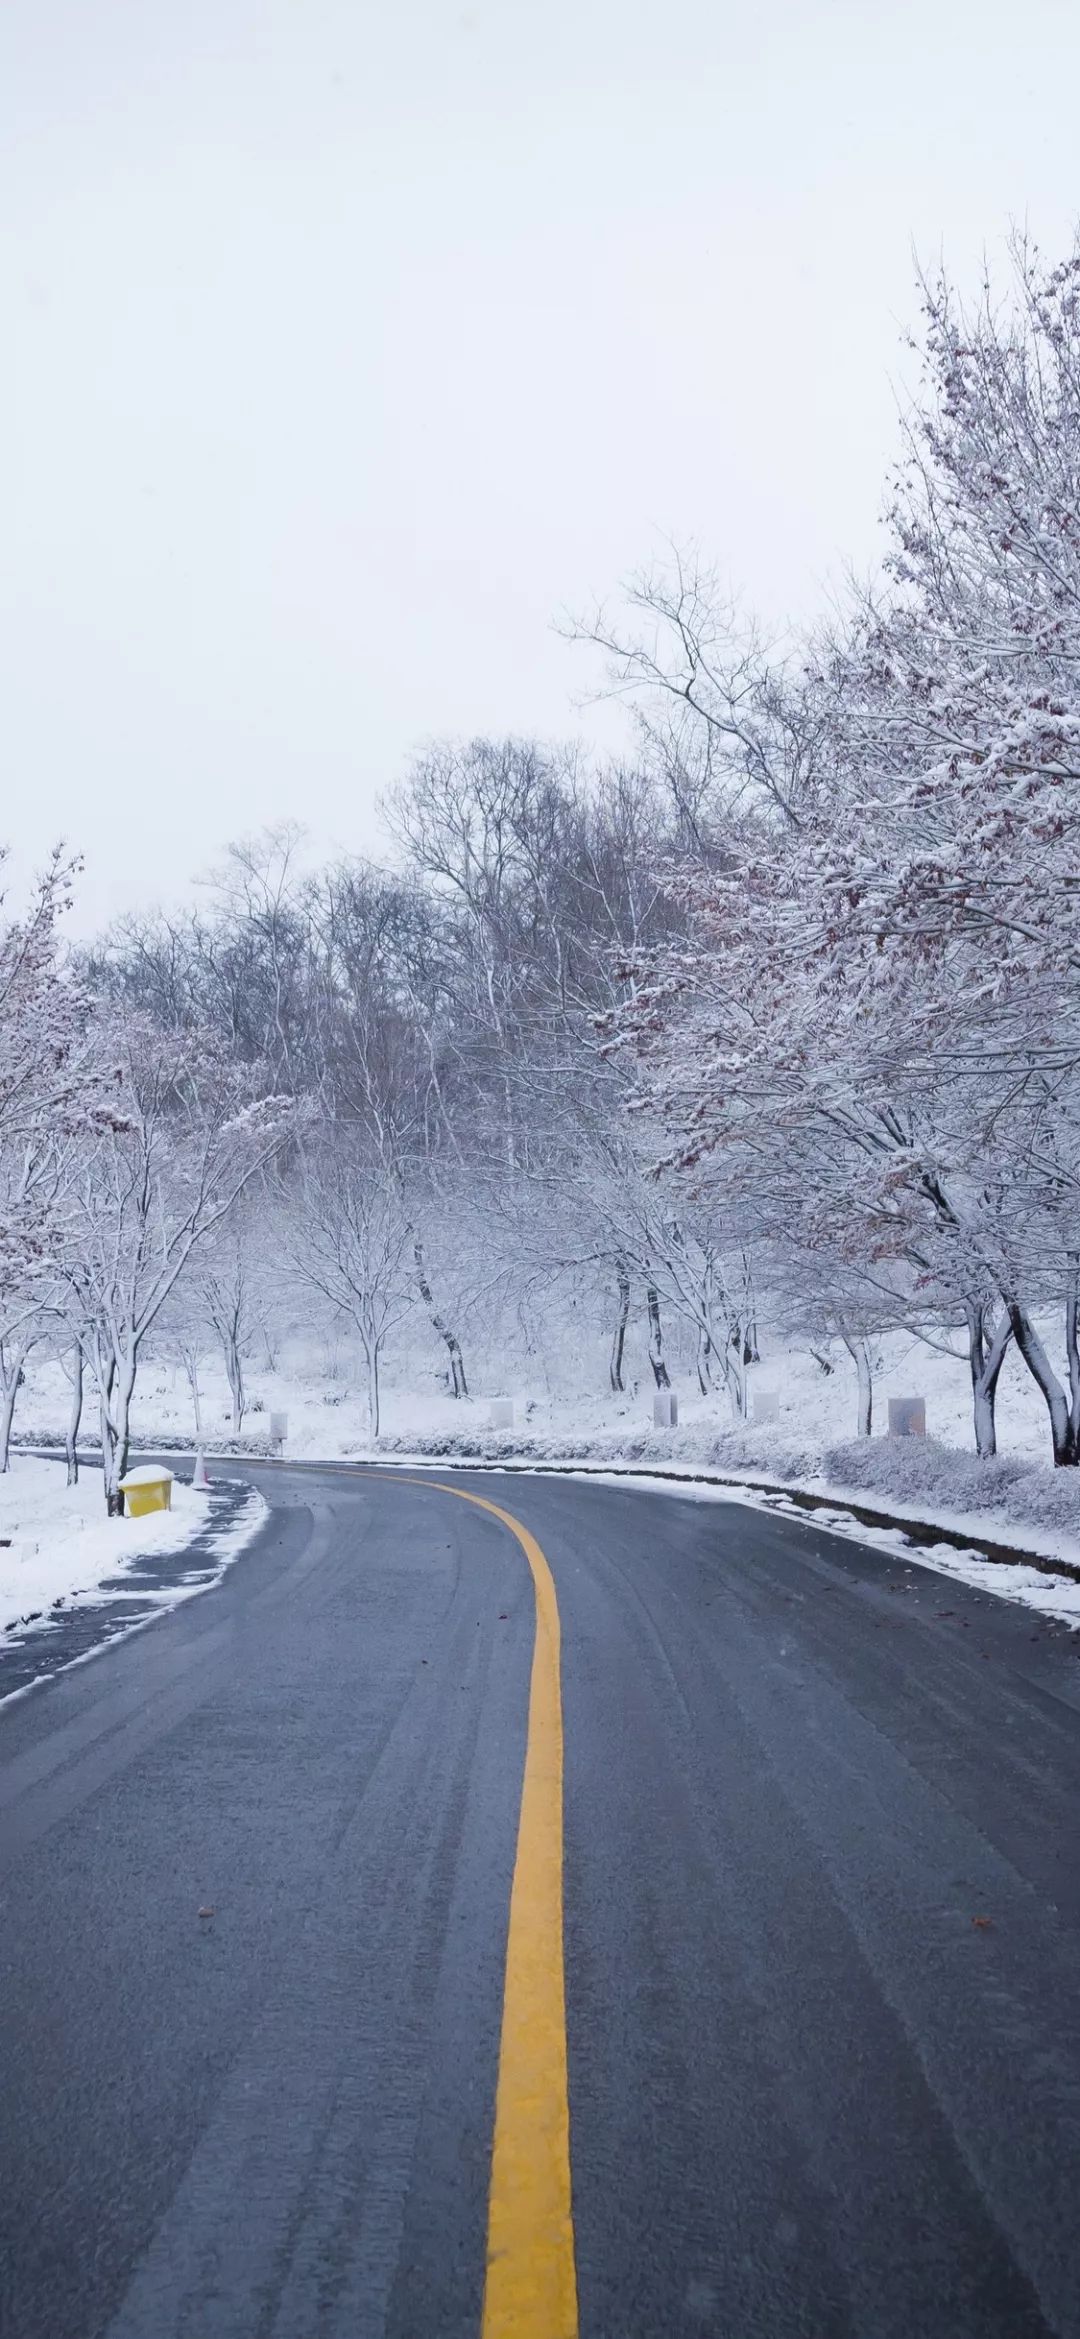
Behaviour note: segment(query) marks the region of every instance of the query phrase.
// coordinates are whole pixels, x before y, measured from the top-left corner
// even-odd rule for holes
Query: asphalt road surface
[[[536,1626],[545,1587],[526,1547],[492,1511],[391,1474],[253,1470],[275,1506],[271,1524],[218,1588],[0,1711],[0,2328],[7,2339],[465,2339],[564,2339],[575,2310],[537,2307],[552,2251],[569,2264],[583,2339],[1035,2339],[1080,2333],[1080,1666],[1077,1639],[1022,1610],[804,1524],[729,1506],[552,1478],[479,1474],[452,1483],[507,1508],[537,1542],[561,1620],[561,1690]],[[522,2231],[564,2151],[567,2097],[572,2225]],[[510,2308],[484,2280],[488,2245],[527,2289]]]

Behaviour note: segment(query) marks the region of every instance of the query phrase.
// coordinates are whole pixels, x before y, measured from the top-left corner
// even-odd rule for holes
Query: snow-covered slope
[[[100,1470],[86,1470],[75,1487],[67,1487],[64,1467],[55,1462],[15,1453],[9,1471],[0,1478],[0,1633],[33,1625],[58,1606],[91,1594],[100,1599],[103,1579],[122,1582],[125,1572],[148,1558],[182,1553],[210,1523],[211,1497],[182,1482],[174,1483],[171,1510],[136,1519],[108,1519],[105,1513]],[[228,1550],[214,1551],[217,1559],[231,1558],[254,1533],[267,1513],[261,1498],[253,1493],[241,1519],[230,1531]],[[169,1603],[186,1595],[179,1579],[163,1597]]]

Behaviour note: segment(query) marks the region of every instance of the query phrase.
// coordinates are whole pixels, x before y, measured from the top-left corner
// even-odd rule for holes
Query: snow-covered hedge
[[[828,1447],[821,1456],[820,1475],[828,1483],[855,1491],[864,1490],[877,1501],[950,1512],[1000,1515],[1002,1526],[1014,1531],[1025,1524],[1080,1538],[1080,1470],[1048,1468],[1002,1457],[987,1461],[930,1440],[894,1440],[875,1438]]]
[[[820,1449],[810,1442],[799,1443],[761,1431],[718,1431],[710,1426],[698,1425],[675,1431],[615,1428],[575,1436],[560,1432],[443,1431],[428,1435],[382,1435],[378,1444],[380,1457],[398,1453],[459,1460],[561,1462],[591,1462],[616,1467],[622,1464],[639,1464],[799,1478],[812,1474],[820,1468]]]
[[[228,1455],[269,1458],[275,1450],[268,1434],[232,1436],[227,1433],[206,1435],[200,1449],[207,1455]],[[161,1430],[159,1434],[140,1435],[132,1440],[133,1449],[187,1453],[197,1451],[197,1442],[193,1436],[170,1426]],[[47,1429],[43,1431],[13,1433],[11,1446],[32,1451],[42,1449],[63,1451],[64,1435],[63,1430]],[[101,1453],[100,1437],[93,1435],[79,1434],[79,1453],[97,1461]]]

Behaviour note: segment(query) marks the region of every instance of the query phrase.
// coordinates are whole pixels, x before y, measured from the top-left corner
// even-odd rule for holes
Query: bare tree
[[[251,1097],[250,1084],[201,1034],[179,1033],[167,1040],[147,1026],[129,1023],[119,1036],[117,1054],[123,1065],[124,1127],[105,1133],[87,1153],[74,1187],[67,1264],[71,1308],[82,1326],[97,1385],[107,1508],[113,1516],[123,1508],[120,1483],[127,1467],[132,1399],[142,1346],[197,1249],[228,1216],[246,1186],[278,1152],[293,1122],[292,1108],[281,1097]]]
[[[376,1156],[372,1159],[354,1133],[336,1127],[323,1133],[321,1142],[308,1149],[292,1205],[292,1265],[297,1276],[322,1295],[350,1324],[358,1338],[365,1366],[369,1430],[374,1440],[380,1432],[380,1374],[386,1339],[415,1305],[407,1266],[412,1234],[394,1179],[387,1179]]]

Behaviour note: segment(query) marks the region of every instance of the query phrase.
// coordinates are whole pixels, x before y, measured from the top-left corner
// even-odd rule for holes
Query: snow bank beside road
[[[716,1429],[697,1423],[666,1432],[647,1427],[622,1434],[612,1431],[576,1438],[550,1433],[443,1434],[410,1444],[410,1457],[459,1462],[583,1465],[614,1469],[655,1467],[689,1475],[698,1470],[737,1481],[762,1479],[814,1493],[852,1499],[983,1540],[1013,1545],[1080,1567],[1080,1470],[1055,1470],[1020,1458],[986,1461],[927,1439],[900,1441],[880,1437],[824,1446],[810,1440],[796,1440],[769,1426]],[[405,1459],[404,1441],[384,1437],[367,1459]]]
[[[768,1495],[733,1484],[725,1486],[641,1474],[629,1482],[633,1486],[690,1499],[724,1503],[741,1502],[749,1507],[783,1515],[812,1529],[829,1532],[903,1559],[908,1566],[923,1566],[996,1596],[1011,1600],[1080,1630],[1080,1583],[1072,1577],[1045,1572],[1026,1565],[988,1559],[979,1549],[958,1549],[952,1544],[915,1542],[899,1527],[867,1525],[840,1507],[803,1508],[785,1494]],[[629,1481],[614,1471],[571,1473],[601,1484],[624,1489]],[[976,1535],[983,1523],[954,1514],[940,1524]]]
[[[102,1601],[105,1578],[122,1596],[125,1574],[147,1562],[182,1554],[210,1525],[212,1497],[174,1480],[172,1510],[134,1519],[109,1520],[105,1514],[100,1472],[87,1469],[74,1489],[67,1487],[64,1464],[15,1453],[8,1473],[0,1477],[0,1633],[32,1626],[83,1597]],[[254,1493],[214,1545],[213,1558],[224,1565],[251,1538],[267,1513],[262,1497]],[[188,1590],[204,1588],[202,1581],[189,1587],[178,1581],[161,1594],[162,1600],[182,1599]]]

